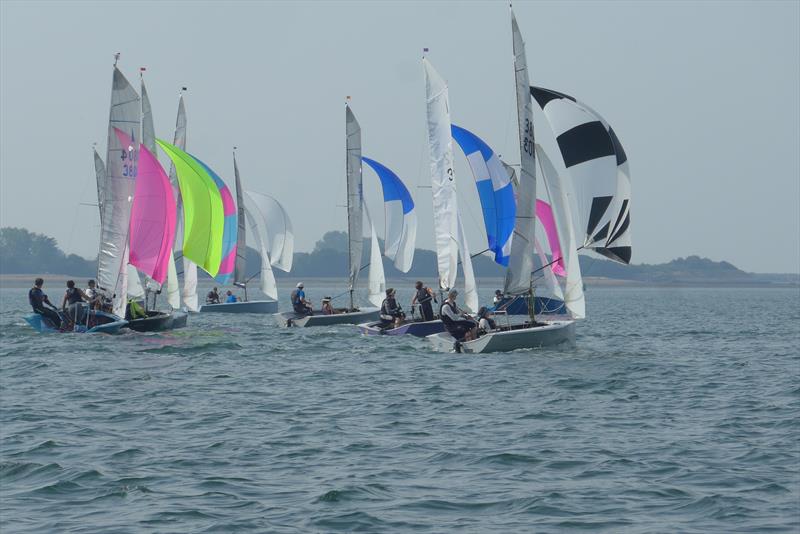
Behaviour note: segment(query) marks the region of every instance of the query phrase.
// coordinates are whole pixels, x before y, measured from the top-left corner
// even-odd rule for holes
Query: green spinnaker
[[[213,179],[193,157],[179,148],[160,139],[156,139],[158,144],[170,158],[175,166],[182,198],[184,219],[183,242],[183,255],[209,273],[212,277],[217,275],[222,257],[224,223],[225,219],[222,199],[219,189]]]

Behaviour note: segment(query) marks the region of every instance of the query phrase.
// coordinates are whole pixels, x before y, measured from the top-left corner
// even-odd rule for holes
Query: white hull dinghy
[[[203,304],[198,311],[201,313],[241,313],[264,314],[275,314],[278,310],[278,302],[274,300],[257,300],[255,301],[244,301],[232,303],[208,304]]]
[[[444,352],[473,353],[507,352],[520,349],[530,349],[560,346],[573,346],[575,341],[575,321],[569,320],[562,321],[549,321],[531,326],[530,322],[488,333],[475,340],[458,342],[447,332],[432,335],[427,338],[437,350]]]
[[[374,307],[369,307],[351,311],[343,311],[340,313],[328,314],[324,314],[317,312],[311,315],[301,315],[292,311],[279,313],[275,315],[277,321],[280,326],[287,327],[295,326],[299,327],[328,326],[347,324],[359,324],[376,320],[379,315],[379,309]]]

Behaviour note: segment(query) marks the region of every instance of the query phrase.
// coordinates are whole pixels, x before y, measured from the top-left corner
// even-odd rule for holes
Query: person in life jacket
[[[459,293],[455,290],[450,290],[447,298],[440,308],[440,316],[448,333],[458,341],[470,341],[476,339],[477,335],[477,324],[474,319],[459,308],[456,303],[456,298]]]
[[[400,326],[405,318],[405,314],[396,300],[396,291],[392,288],[386,289],[386,298],[383,300],[380,311],[380,318],[382,322],[381,327],[388,327],[393,325],[395,327]]]
[[[330,296],[326,296],[322,298],[321,310],[324,315],[331,315],[335,313],[335,311],[332,306],[331,301],[332,300]]]
[[[489,332],[494,331],[497,327],[496,323],[491,317],[491,311],[486,307],[484,306],[479,309],[478,314],[478,332],[477,332],[479,336]]]
[[[206,304],[220,304],[220,297],[216,286],[206,295]]]
[[[147,316],[146,312],[142,306],[138,302],[131,297],[128,301],[126,308],[126,320],[133,320],[141,318],[146,318]]]
[[[422,316],[423,321],[432,321],[434,318],[432,303],[436,301],[435,294],[429,287],[425,287],[422,281],[416,281],[415,288],[416,292],[412,298],[411,304],[412,308],[412,316],[415,304],[419,304],[421,318]]]
[[[234,303],[238,302],[238,298],[233,294],[231,290],[226,291],[226,298],[225,303]]]
[[[61,306],[62,312],[66,312],[68,316],[73,323],[79,322],[81,313],[81,304],[89,300],[88,296],[79,288],[75,287],[75,282],[72,280],[68,280],[66,284],[67,288],[63,297]]]
[[[290,298],[295,313],[306,315],[313,313],[312,307],[305,297],[304,289],[304,284],[300,282],[296,285],[296,289],[292,291]]]
[[[41,290],[45,280],[41,278],[36,278],[33,287],[29,291],[29,302],[34,312],[41,315],[52,323],[56,329],[60,329],[62,325],[62,321],[61,317],[58,313],[56,307],[49,301],[48,296]],[[46,304],[49,308],[45,307]]]
[[[87,283],[87,288],[83,291],[87,301],[92,309],[100,309],[102,305],[102,296],[98,290],[96,286],[95,280],[91,279]]]

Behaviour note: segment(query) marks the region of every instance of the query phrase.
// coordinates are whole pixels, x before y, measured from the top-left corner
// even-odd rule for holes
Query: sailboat
[[[263,245],[263,239],[256,234],[257,224],[254,228],[254,235],[261,245],[262,263],[266,262],[267,273],[262,272],[264,287],[268,288],[267,300],[247,300],[247,285],[248,279],[246,269],[247,265],[246,260],[246,212],[244,198],[245,193],[242,186],[237,162],[234,150],[233,160],[234,164],[235,184],[237,203],[237,239],[236,256],[234,268],[234,285],[244,289],[244,299],[233,303],[203,304],[198,311],[202,313],[244,313],[273,314],[278,311],[277,293],[269,288],[274,285],[274,277],[271,272],[269,258]],[[272,282],[268,281],[271,276]]]
[[[334,314],[324,314],[316,310],[312,314],[301,315],[292,311],[275,314],[276,321],[282,326],[296,326],[303,327],[345,324],[358,324],[378,319],[378,307],[356,307],[354,295],[359,273],[363,268],[361,264],[363,244],[363,225],[365,215],[371,228],[371,253],[369,265],[368,285],[370,302],[377,306],[384,297],[381,293],[385,285],[382,261],[377,245],[377,238],[374,227],[371,223],[363,198],[362,175],[361,128],[349,105],[346,103],[346,157],[349,279],[348,283],[349,307],[336,309]]]
[[[516,189],[516,209],[513,238],[504,281],[504,294],[514,296],[526,296],[531,303],[533,299],[533,263],[535,251],[536,181],[536,157],[532,102],[523,40],[514,13],[511,9],[512,40],[513,44],[520,159],[519,184]],[[537,322],[531,304],[529,304],[530,320],[520,324],[506,326],[470,341],[457,341],[447,333],[440,333],[427,337],[436,349],[448,351],[454,349],[459,352],[476,353],[507,351],[523,348],[533,348],[574,343],[575,322],[571,319]],[[576,261],[572,268],[579,268]]]

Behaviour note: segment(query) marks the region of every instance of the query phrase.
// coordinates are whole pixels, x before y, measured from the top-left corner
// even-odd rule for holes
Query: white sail
[[[129,264],[127,266],[127,275],[128,279],[127,284],[127,291],[128,297],[138,300],[140,299],[144,299],[145,295],[145,291],[143,286],[139,277],[139,273],[133,265]]]
[[[263,293],[268,297],[274,300],[278,300],[277,287],[272,269],[269,255],[263,234],[263,221],[259,222],[261,215],[256,209],[252,211],[245,206],[244,211],[245,217],[247,222],[250,227],[250,233],[258,248],[261,257],[260,288]]]
[[[349,288],[351,296],[351,307],[353,306],[352,297],[361,267],[361,263],[363,243],[363,215],[362,211],[363,201],[361,145],[361,128],[349,106],[346,106],[346,163],[347,185],[348,232],[349,244]]]
[[[168,263],[167,281],[163,288],[166,289],[167,299],[168,305],[173,309],[180,309],[180,290],[179,286],[176,266],[174,260],[174,256],[171,256]]]
[[[385,297],[386,285],[382,259],[376,232],[366,205],[363,208],[366,221],[369,226],[371,239],[369,272],[368,277],[368,298],[371,303],[376,306],[381,306]]]
[[[584,318],[586,314],[582,278],[579,261],[578,247],[571,210],[571,191],[568,183],[556,169],[542,148],[537,143],[536,150],[542,170],[544,184],[549,198],[555,221],[566,274],[564,280],[563,299],[568,310],[574,318]]]
[[[512,9],[511,14],[517,103],[517,113],[520,151],[520,162],[519,185],[517,189],[517,209],[511,251],[504,284],[504,293],[511,295],[529,294],[533,267],[535,229],[535,213],[536,191],[534,135],[533,117],[524,44]]]
[[[184,257],[182,259],[184,283],[181,293],[181,297],[186,308],[190,311],[195,312],[199,310],[197,291],[197,268],[196,264]],[[173,144],[182,150],[185,150],[186,146],[187,121],[183,94],[180,95]],[[177,175],[175,167],[171,163],[170,170],[170,179],[178,192],[175,198],[180,198],[177,186]],[[179,206],[178,227],[182,229],[182,212],[180,199],[178,200]],[[182,246],[182,239],[178,240],[176,231],[175,247]]]
[[[105,165],[101,157],[97,152],[95,148],[93,151],[97,186],[97,197],[101,223],[102,228],[103,204],[105,187],[106,173]]]
[[[454,172],[448,88],[446,83],[427,60],[423,58],[426,86],[427,108],[427,128],[434,217],[434,227],[440,288],[445,290],[454,287],[457,275],[458,239],[459,230],[457,217],[458,211]]]
[[[137,141],[140,137],[140,100],[139,96],[123,74],[114,65],[109,121],[106,163],[106,179],[104,185],[97,278],[97,285],[113,297],[113,311],[119,315],[124,314],[127,297],[126,293],[127,257],[126,253],[129,229],[130,214],[135,186],[135,180],[138,158],[138,150]],[[123,146],[115,132],[115,128],[125,132],[133,141],[132,146]]]
[[[233,283],[236,285],[242,285],[246,283],[247,276],[246,269],[246,226],[245,219],[244,194],[234,151],[233,159],[234,163],[235,183],[237,207],[237,248],[234,272],[234,279]]]
[[[464,300],[464,306],[467,311],[475,313],[479,310],[479,301],[475,279],[471,259],[470,252],[460,216],[457,217],[458,231],[457,236],[461,257],[464,276],[465,293]]]
[[[258,212],[263,224],[259,226],[262,240],[267,250],[272,266],[288,273],[292,268],[294,244],[293,230],[288,214],[282,205],[275,198],[253,191],[245,191],[245,206],[252,205]]]

